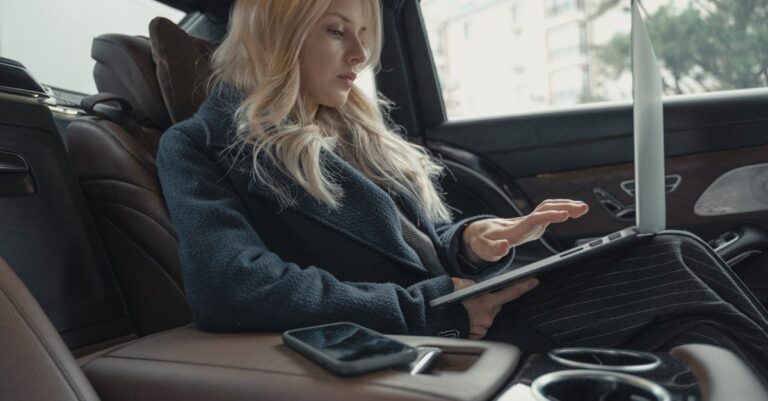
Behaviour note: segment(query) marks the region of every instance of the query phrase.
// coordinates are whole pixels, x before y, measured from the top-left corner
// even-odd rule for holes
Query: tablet
[[[639,237],[637,229],[633,226],[593,240],[587,243],[524,266],[513,269],[449,294],[430,300],[430,306],[435,307],[461,301],[470,297],[502,288],[528,277],[535,276],[607,253],[616,251],[621,248],[632,245]]]

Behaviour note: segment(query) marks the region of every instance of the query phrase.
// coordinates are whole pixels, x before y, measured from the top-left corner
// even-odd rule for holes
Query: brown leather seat
[[[151,43],[148,38],[106,33],[93,40],[92,56],[96,61],[94,77],[99,92],[110,92],[126,99],[133,108],[132,116],[138,123],[127,124],[102,116],[79,117],[69,125],[67,138],[70,158],[82,187],[127,305],[132,315],[138,336],[142,336],[186,324],[191,321],[191,312],[185,298],[177,251],[177,242],[159,185],[155,160],[159,137],[171,124],[189,118],[206,96],[205,85],[209,72],[208,58],[214,47],[211,43],[189,36],[172,22],[163,18],[157,18],[150,23]]]
[[[101,238],[110,259],[139,336],[150,334],[190,323],[191,313],[185,298],[177,251],[177,240],[161,193],[155,160],[159,137],[173,122],[190,117],[205,96],[198,89],[193,96],[165,96],[157,79],[157,68],[148,38],[107,33],[94,39],[91,56],[96,60],[94,76],[99,91],[114,93],[126,99],[133,108],[133,117],[139,123],[129,127],[99,115],[76,118],[68,127],[68,143],[70,158],[82,187]],[[207,74],[207,58],[197,65],[186,68],[175,60],[170,63],[181,71],[177,74],[167,70],[169,62],[163,61],[163,76],[189,76],[188,69]],[[178,41],[178,32],[183,32],[168,20],[153,21],[153,33],[169,31],[177,35],[173,40]],[[199,40],[190,41],[196,50],[210,50]],[[155,52],[157,57],[175,46],[161,46]],[[182,41],[181,46],[191,45]]]
[[[36,400],[86,401],[99,399],[56,330],[31,294],[2,258],[0,258],[0,340],[0,398],[7,401]]]

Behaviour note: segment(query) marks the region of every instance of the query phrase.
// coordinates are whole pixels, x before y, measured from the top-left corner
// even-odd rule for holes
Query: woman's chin
[[[323,106],[331,108],[337,108],[343,106],[347,103],[348,98],[348,94],[344,94],[343,96],[339,96],[322,103]]]

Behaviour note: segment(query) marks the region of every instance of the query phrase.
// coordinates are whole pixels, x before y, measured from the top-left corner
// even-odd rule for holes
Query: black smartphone
[[[289,330],[282,334],[283,343],[301,354],[339,376],[351,376],[382,369],[407,364],[417,358],[417,352],[413,347],[390,338],[370,329],[348,322],[339,322],[325,325]]]

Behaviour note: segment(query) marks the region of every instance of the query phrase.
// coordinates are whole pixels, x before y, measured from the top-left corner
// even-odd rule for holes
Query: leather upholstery
[[[185,298],[177,250],[177,242],[159,185],[155,160],[159,137],[171,124],[191,116],[206,96],[204,86],[210,72],[208,60],[213,47],[210,43],[191,37],[170,21],[156,18],[150,25],[152,46],[147,38],[115,34],[102,35],[93,40],[92,55],[96,62],[94,78],[100,92],[111,92],[128,100],[141,127],[129,128],[95,116],[77,118],[69,125],[67,138],[70,157],[87,199],[96,224],[135,324],[139,337],[186,324],[191,321],[191,312]],[[151,140],[137,140],[138,135]]]
[[[142,125],[147,125],[163,130],[172,124],[156,78],[156,67],[151,55],[150,44],[148,38],[114,34],[104,34],[94,39],[91,50],[91,56],[96,62],[93,73],[97,88],[101,92],[109,92],[117,94],[127,99],[134,108],[137,118]]]
[[[154,156],[155,149],[146,149],[128,132],[112,122],[93,117],[81,117],[70,123],[68,130],[69,156],[89,204],[91,212],[126,302],[132,314],[137,333],[140,336],[184,325],[191,321],[191,314],[184,295],[177,250],[177,240],[167,211],[158,180]]]
[[[33,297],[7,264],[0,258],[0,340],[0,398],[7,401],[36,400],[86,401],[99,399],[53,326]]]
[[[339,378],[282,344],[279,333],[251,333],[237,334],[204,332],[189,326],[138,340],[102,353],[83,362],[83,369],[102,399],[127,401],[184,399],[188,401],[219,400],[332,400],[336,401],[353,400],[488,400],[503,387],[513,372],[521,355],[517,348],[509,344],[429,337],[392,336],[413,346],[432,346],[442,348],[443,353],[432,374],[411,375],[407,372],[391,369],[349,378]]]
[[[155,160],[157,140],[171,122],[160,91],[148,39],[118,34],[99,35],[94,41],[92,52],[97,61],[94,77],[100,90],[108,90],[127,99],[140,119],[144,116],[141,136],[155,140],[139,142],[133,133],[113,122],[95,116],[79,117],[69,124],[67,138],[70,158],[90,207],[95,222],[136,327],[137,334],[141,336],[184,325],[191,321],[191,312],[185,298],[178,257],[176,236],[171,224],[158,180]]]
[[[149,22],[150,38],[153,58],[157,66],[156,70],[157,78],[163,98],[171,119],[175,123],[185,120],[193,115],[207,96],[206,85],[211,72],[209,59],[214,47],[210,42],[190,36],[173,22],[163,17],[158,17]]]

